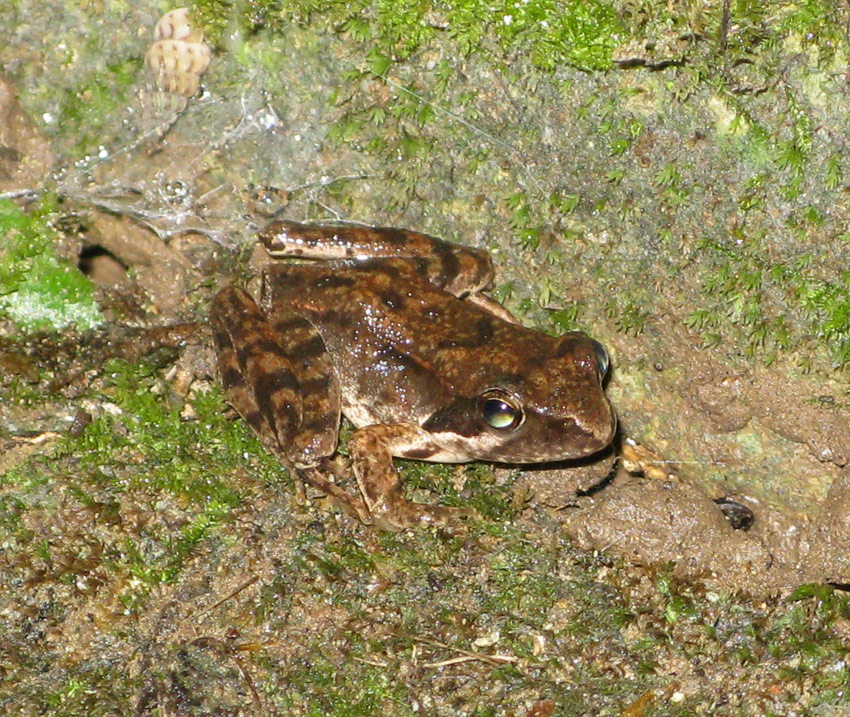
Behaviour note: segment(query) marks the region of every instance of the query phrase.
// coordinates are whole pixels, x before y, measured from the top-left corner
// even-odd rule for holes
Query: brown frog
[[[273,262],[265,272],[261,308],[244,289],[228,286],[214,298],[210,312],[221,378],[229,401],[282,463],[362,522],[393,530],[423,523],[445,523],[475,511],[413,503],[404,497],[392,456],[439,462],[485,461],[526,464],[579,458],[602,450],[613,438],[617,420],[601,386],[609,364],[605,348],[579,331],[555,338],[521,326],[504,308],[481,292],[491,286],[494,272],[489,253],[403,229],[310,225],[277,220],[259,233],[271,257],[291,257],[299,261]],[[360,494],[346,491],[332,480],[341,413],[356,426],[347,447]]]

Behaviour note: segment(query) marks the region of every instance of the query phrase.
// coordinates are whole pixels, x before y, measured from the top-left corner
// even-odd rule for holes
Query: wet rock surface
[[[54,166],[55,158],[49,142],[28,116],[25,110],[20,104],[15,89],[5,76],[0,73],[0,192],[24,192],[40,188],[47,173]]]

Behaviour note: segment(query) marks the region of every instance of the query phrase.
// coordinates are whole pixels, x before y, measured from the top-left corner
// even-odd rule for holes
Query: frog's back
[[[534,366],[558,353],[558,340],[503,320],[432,285],[409,261],[398,259],[376,259],[354,265],[326,263],[277,265],[271,269],[267,278],[267,306],[272,313],[277,305],[295,306],[316,325],[333,357],[345,394],[354,396],[362,404],[371,394],[376,405],[375,416],[385,421],[401,412],[423,420],[458,395],[472,397],[504,378],[516,381],[534,373]]]

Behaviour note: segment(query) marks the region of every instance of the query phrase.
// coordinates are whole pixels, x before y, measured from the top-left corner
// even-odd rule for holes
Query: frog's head
[[[604,392],[603,383],[609,367],[608,354],[599,343],[580,332],[572,332],[560,337],[553,351],[537,358],[525,357],[521,372],[487,371],[489,381],[481,382],[475,395],[462,397],[429,418],[423,425],[440,442],[451,447],[458,456],[465,454],[466,458],[511,463],[539,463],[581,458],[601,450],[612,441],[616,428],[616,416]]]

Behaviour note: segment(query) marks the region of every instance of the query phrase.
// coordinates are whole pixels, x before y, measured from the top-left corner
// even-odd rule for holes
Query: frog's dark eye
[[[604,378],[607,374],[610,367],[610,358],[608,353],[604,347],[598,342],[592,339],[591,339],[596,357],[598,368],[600,378]]]
[[[491,389],[480,396],[481,413],[486,423],[493,428],[502,431],[508,431],[517,428],[523,420],[523,412],[516,398],[501,389]]]

